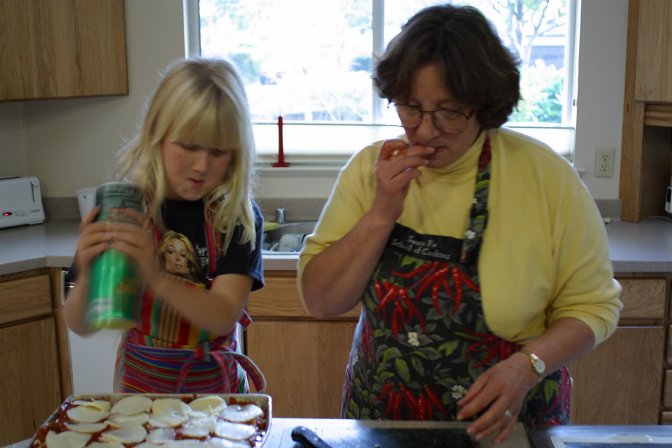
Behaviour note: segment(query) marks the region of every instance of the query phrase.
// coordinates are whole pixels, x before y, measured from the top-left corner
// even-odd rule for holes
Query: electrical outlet
[[[614,173],[615,155],[615,149],[611,147],[597,147],[595,154],[595,177],[613,177]]]

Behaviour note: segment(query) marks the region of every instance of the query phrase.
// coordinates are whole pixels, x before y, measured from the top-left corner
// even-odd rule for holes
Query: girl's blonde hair
[[[162,142],[167,139],[186,144],[210,148],[228,149],[233,151],[230,165],[220,185],[203,198],[204,204],[215,229],[224,234],[221,250],[225,252],[231,241],[236,225],[240,224],[243,230],[240,243],[250,243],[254,250],[256,239],[252,201],[252,187],[256,154],[247,98],[242,81],[233,65],[229,62],[221,59],[189,58],[178,61],[169,66],[147,106],[145,118],[139,133],[120,153],[118,161],[118,175],[140,187],[143,191],[148,213],[156,223],[161,223],[161,206],[165,198],[165,180],[162,159]]]

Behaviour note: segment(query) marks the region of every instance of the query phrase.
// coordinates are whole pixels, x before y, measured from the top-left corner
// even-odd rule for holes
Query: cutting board
[[[379,428],[362,428],[354,430],[340,430],[336,428],[332,429],[328,428],[314,431],[333,448],[351,448],[355,447],[386,448],[410,448],[414,447],[431,448],[471,448],[475,446],[469,437],[463,429],[401,429]],[[301,444],[295,443],[294,448],[301,448]]]
[[[290,433],[295,426],[304,426],[312,430],[333,448],[476,448],[488,448],[496,446],[491,441],[473,442],[466,432],[467,423],[457,422],[402,422],[380,421],[365,421],[330,419],[274,419],[271,425],[271,436],[263,448],[302,448],[300,444],[293,441]],[[500,448],[530,448],[524,426],[519,423],[514,428],[508,440],[495,447]]]

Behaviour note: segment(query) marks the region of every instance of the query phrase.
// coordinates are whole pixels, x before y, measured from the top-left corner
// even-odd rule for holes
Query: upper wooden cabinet
[[[639,101],[656,102],[672,102],[672,3],[668,0],[639,0],[637,6],[637,33],[636,80],[635,99]]]
[[[670,144],[672,135],[672,0],[630,0],[628,4],[628,23],[621,158],[619,193],[622,203],[621,217],[623,221],[637,222],[651,216],[664,214],[665,192],[672,174],[672,153]]]
[[[0,0],[0,58],[2,65],[0,72],[0,101],[111,95],[128,95],[128,88],[124,12],[124,0]]]

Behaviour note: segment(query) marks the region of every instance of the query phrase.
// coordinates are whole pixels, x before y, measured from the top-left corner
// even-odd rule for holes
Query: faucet
[[[285,208],[276,208],[275,211],[275,222],[279,224],[284,224],[286,221],[286,212]]]

